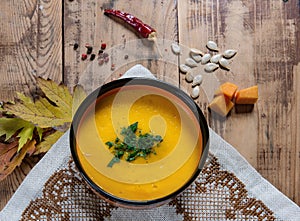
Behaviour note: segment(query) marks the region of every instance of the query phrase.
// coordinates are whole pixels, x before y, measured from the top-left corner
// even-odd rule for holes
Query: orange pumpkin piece
[[[255,104],[258,99],[258,86],[256,85],[254,86],[237,91],[236,95],[235,96],[235,103],[238,104]]]
[[[215,95],[217,96],[222,94],[226,96],[229,100],[232,100],[238,88],[238,86],[233,83],[227,82],[226,82],[221,85],[220,85],[219,89],[216,90]]]
[[[220,115],[225,117],[230,111],[233,108],[234,104],[231,100],[227,99],[224,95],[219,95],[214,98],[208,106],[211,110],[219,114]]]

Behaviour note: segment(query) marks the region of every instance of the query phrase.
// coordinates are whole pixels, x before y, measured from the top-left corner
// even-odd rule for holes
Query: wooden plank
[[[254,134],[248,132],[257,129],[257,112],[255,111],[250,115],[238,115],[233,113],[226,119],[221,118],[213,113],[208,114],[207,107],[208,103],[212,100],[214,92],[220,84],[229,81],[236,83],[239,87],[243,88],[255,84],[255,80],[253,75],[254,67],[251,61],[253,56],[253,46],[251,43],[251,31],[244,27],[244,22],[243,17],[247,17],[247,11],[239,1],[233,1],[230,3],[225,3],[222,1],[192,1],[188,2],[179,2],[179,27],[180,33],[179,37],[180,43],[189,47],[198,48],[204,52],[212,55],[221,53],[227,49],[233,49],[238,50],[238,54],[232,59],[231,67],[230,71],[219,69],[212,73],[204,73],[203,69],[203,65],[199,66],[197,71],[204,74],[205,78],[202,85],[204,96],[200,97],[197,101],[204,111],[210,122],[210,126],[226,139],[233,145],[238,147],[241,153],[246,156],[248,161],[256,167],[256,152],[257,140],[253,137],[249,137]],[[206,44],[209,40],[216,41],[220,50],[219,52],[212,52],[206,49]],[[236,139],[238,135],[233,133],[237,131],[230,129],[238,125],[247,125],[247,127],[241,127],[238,134],[247,134],[249,139]],[[252,148],[239,148],[246,145]]]
[[[295,140],[295,153],[294,157],[295,169],[295,176],[294,178],[295,182],[294,187],[295,185],[294,192],[292,193],[295,197],[293,198],[296,203],[300,204],[300,175],[299,171],[300,165],[300,161],[297,157],[297,153],[299,153],[300,151],[300,138],[299,134],[300,128],[300,116],[299,112],[300,108],[300,95],[299,97],[300,91],[300,74],[299,76],[300,70],[300,65],[298,64],[294,67],[293,74],[295,78],[294,85],[296,97],[295,98],[295,105],[293,105],[293,113],[292,117],[294,121],[295,125],[295,127],[292,133],[294,133],[292,135]],[[298,35],[298,39],[300,39],[299,37]]]
[[[287,4],[280,1],[272,1],[270,2],[257,2],[251,11],[255,20],[256,44],[256,56],[255,60],[256,66],[255,76],[256,80],[261,86],[261,91],[264,95],[263,102],[260,102],[259,110],[261,118],[258,125],[258,143],[259,147],[258,152],[258,168],[259,172],[284,193],[294,201],[299,203],[299,193],[295,191],[300,186],[296,173],[297,169],[296,165],[299,164],[299,150],[297,144],[297,122],[293,119],[299,112],[296,101],[300,95],[298,92],[299,82],[295,81],[295,64],[299,63],[299,45],[296,40],[299,39],[299,6],[297,1],[289,1]]]
[[[0,26],[1,30],[0,40],[0,50],[1,54],[0,65],[1,80],[0,95],[0,99],[5,101],[13,99],[16,91],[29,93],[31,90],[34,94],[35,88],[34,79],[34,75],[42,76],[46,78],[50,78],[60,82],[62,78],[61,73],[62,69],[61,44],[62,37],[61,32],[61,3],[52,1],[15,1],[5,0],[1,2]]]
[[[1,78],[0,85],[0,101],[7,101],[13,99],[16,91],[28,94],[34,94],[36,90],[34,75],[50,78],[58,82],[62,81],[62,22],[62,6],[61,1],[48,1],[44,0],[36,1],[30,0],[26,1],[10,0],[1,0],[0,25],[1,32],[0,37],[0,51],[1,55],[0,62],[0,74]],[[37,158],[29,158],[5,180],[0,183],[0,210],[2,209],[30,170],[38,160]]]
[[[65,2],[65,82],[71,87],[77,84],[82,84],[89,89],[93,89],[114,78],[118,78],[123,73],[131,67],[138,63],[142,64],[149,69],[160,78],[164,79],[168,78],[173,83],[178,85],[178,62],[177,57],[170,53],[170,42],[177,41],[177,17],[176,4],[172,1],[158,3],[155,1],[141,1],[135,0],[129,2],[101,1],[79,1]],[[149,25],[155,28],[158,34],[158,42],[160,50],[165,56],[160,58],[156,46],[140,38],[133,32],[123,25],[104,15],[102,11],[106,8],[113,8],[128,12],[134,15]],[[85,44],[88,43],[93,46],[93,49],[97,56],[101,43],[107,43],[107,48],[103,51],[109,54],[110,61],[102,65],[98,65],[98,61],[81,60],[81,54],[86,52]],[[75,52],[73,49],[74,43],[78,43],[79,47]],[[114,70],[111,69],[112,65],[114,65]]]
[[[4,180],[0,182],[0,197],[1,195],[0,202],[0,211],[1,211],[13,195],[22,182],[26,177],[27,175],[40,159],[41,158],[37,156],[35,157],[25,158],[23,162],[20,167],[17,167],[12,174],[11,174]]]
[[[294,65],[299,63],[299,45],[297,41],[299,37],[299,6],[296,0],[287,2],[273,0],[269,1],[231,1],[208,0],[204,1],[179,1],[179,43],[192,47],[199,47],[205,51],[205,43],[209,40],[215,40],[222,51],[229,48],[238,50],[238,54],[233,59],[230,71],[218,70],[212,74],[221,82],[232,81],[242,88],[258,84],[261,96],[252,113],[244,114],[237,114],[233,112],[224,120],[208,114],[210,126],[229,142],[267,179],[280,190],[294,201],[299,204],[299,175],[296,170],[299,166],[299,121],[295,120],[297,115],[300,111],[299,106],[299,78],[295,78],[299,71]],[[203,108],[207,107],[207,103],[211,98],[207,96],[206,100],[200,97],[198,101]],[[212,84],[212,82],[203,81],[203,85]]]

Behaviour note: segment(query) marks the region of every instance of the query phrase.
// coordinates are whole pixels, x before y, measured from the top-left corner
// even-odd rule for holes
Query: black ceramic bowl
[[[77,167],[89,187],[105,200],[115,205],[130,208],[151,208],[170,201],[189,186],[199,174],[207,157],[209,145],[209,132],[206,120],[197,104],[184,92],[175,86],[158,80],[142,78],[124,78],[106,84],[93,91],[82,103],[74,116],[70,131],[70,145],[72,156]],[[135,137],[135,141],[146,134],[151,134],[159,131],[162,139],[161,143],[153,146],[146,157],[136,145],[135,149],[140,155],[134,160],[128,158],[131,153],[125,151],[124,156],[114,157],[118,153],[116,142],[122,143],[121,131],[134,121],[139,122]],[[133,148],[127,144],[126,148]]]

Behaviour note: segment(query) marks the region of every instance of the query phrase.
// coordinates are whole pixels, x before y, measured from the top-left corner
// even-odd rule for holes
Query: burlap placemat
[[[141,221],[160,220],[173,221],[188,220],[283,220],[300,220],[300,208],[267,181],[229,144],[225,141],[210,128],[210,152],[205,167],[193,184],[171,202],[160,207],[148,210],[132,210],[111,206],[94,194],[84,183],[71,158],[69,147],[69,132],[65,133],[36,166],[31,171],[7,205],[0,213],[0,221],[27,220],[127,220]],[[126,72],[126,76],[134,76],[138,73],[144,76],[153,77],[148,70],[139,65]]]

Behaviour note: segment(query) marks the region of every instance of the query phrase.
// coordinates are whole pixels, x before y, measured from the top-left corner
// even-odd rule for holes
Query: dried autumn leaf
[[[14,148],[8,155],[2,154],[0,154],[0,158],[1,157],[5,156],[5,160],[4,158],[3,162],[1,158],[0,171],[0,181],[4,180],[14,169],[22,163],[22,161],[26,155],[26,154],[28,151],[28,150],[32,149],[36,142],[37,141],[33,140],[28,142],[27,142],[21,150],[16,154],[12,156],[11,155],[11,154],[16,152],[16,150]],[[7,149],[8,148],[4,148],[2,149]],[[0,148],[1,151],[2,148]]]
[[[32,99],[31,98],[26,96],[23,94],[19,92],[16,92],[17,96],[18,99],[25,103],[32,103]],[[14,104],[16,103],[11,103]]]
[[[19,118],[2,118],[4,117],[0,118],[0,136],[5,135],[5,141],[7,141],[15,134],[19,131],[18,135],[16,136],[20,138],[19,140],[18,151],[24,146],[27,141],[32,139],[34,130],[36,126],[29,122]],[[41,136],[42,130],[38,128],[38,132],[41,138]]]
[[[18,147],[18,141],[15,141],[7,144],[5,143],[0,143],[0,171],[2,171],[6,165],[10,162],[11,158],[14,156],[17,151]]]
[[[0,143],[0,180],[5,178],[10,173],[20,164],[27,153],[30,155],[43,153],[48,151],[51,147],[63,134],[69,127],[72,120],[72,113],[75,113],[78,107],[86,96],[86,94],[81,86],[75,86],[73,93],[73,98],[67,88],[67,87],[61,84],[59,85],[50,80],[45,80],[41,78],[37,78],[38,85],[44,94],[43,96],[38,98],[34,101],[30,98],[21,93],[17,93],[18,100],[15,102],[6,103],[0,111],[0,136],[5,135],[5,139],[7,141],[13,136],[19,137],[19,139],[15,139],[12,144]],[[11,114],[17,116],[14,118],[7,118],[7,114]],[[2,143],[4,138],[4,137],[1,137]],[[39,142],[36,146],[36,142]]]
[[[73,96],[72,111],[72,115],[73,117],[76,112],[78,108],[82,102],[86,97],[87,96],[86,93],[81,85],[77,85],[74,89]]]
[[[64,133],[59,131],[56,131],[52,134],[51,134],[44,138],[44,140],[40,143],[36,145],[36,149],[34,153],[34,155],[47,152],[51,147]]]
[[[61,84],[59,85],[54,82],[55,81],[50,80],[46,80],[42,78],[38,77],[37,80],[38,85],[45,94],[47,98],[51,100],[53,102],[58,106],[66,118],[67,116],[71,117],[72,116],[72,97],[68,89],[65,85]],[[69,119],[71,122],[71,118]]]
[[[43,128],[59,125],[63,124],[64,120],[61,116],[61,114],[59,108],[53,106],[44,98],[43,98],[33,103],[34,102],[26,103],[17,103],[13,105],[7,104],[9,105],[5,105],[5,110],[27,121],[31,122],[36,125]]]
[[[9,113],[13,114],[42,128],[53,127],[58,127],[66,124],[71,122],[72,118],[72,97],[71,95],[64,85],[58,85],[50,80],[41,80],[40,77],[38,81],[44,93],[47,98],[40,98],[33,102],[32,99],[20,93],[17,94],[20,101],[14,104],[5,104],[4,110],[9,111]],[[51,100],[51,102],[48,101]]]

